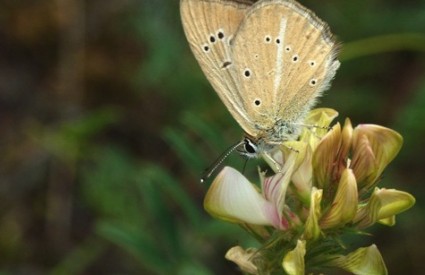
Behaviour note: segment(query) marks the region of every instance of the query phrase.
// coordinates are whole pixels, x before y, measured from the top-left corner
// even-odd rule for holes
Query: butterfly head
[[[275,149],[277,145],[279,145],[286,141],[291,140],[296,140],[299,136],[301,132],[303,124],[301,122],[303,121],[305,114],[293,121],[287,121],[279,119],[275,122],[273,126],[268,129],[264,129],[260,132],[258,136],[254,136],[246,134],[244,138],[240,143],[240,146],[236,149],[240,154],[249,158],[254,158],[258,157],[263,153],[269,152]]]
[[[249,158],[255,158],[259,157],[262,153],[267,152],[272,150],[275,146],[265,143],[263,139],[256,139],[249,136],[245,136],[240,145],[237,149],[238,153],[242,155]]]

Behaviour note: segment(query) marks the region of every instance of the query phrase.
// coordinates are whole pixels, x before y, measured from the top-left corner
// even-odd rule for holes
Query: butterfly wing
[[[265,130],[271,129],[279,119],[289,123],[300,123],[316,99],[329,85],[340,63],[335,60],[336,52],[336,47],[327,26],[311,12],[296,2],[285,0],[264,0],[256,3],[248,10],[235,36],[231,50],[231,59],[238,71],[234,73],[236,80],[240,87],[240,94],[244,101],[246,110],[255,127]]]
[[[181,16],[184,30],[192,51],[205,75],[231,114],[246,132],[251,132],[255,130],[250,127],[249,120],[242,96],[239,91],[239,88],[232,70],[228,70],[233,66],[230,54],[230,44],[245,15],[248,8],[252,5],[252,1],[199,0],[181,0],[180,5]]]

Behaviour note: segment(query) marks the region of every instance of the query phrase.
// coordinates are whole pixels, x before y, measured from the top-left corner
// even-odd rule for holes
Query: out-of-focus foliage
[[[200,274],[237,273],[236,267],[224,259],[224,253],[231,246],[251,241],[240,228],[213,220],[203,211],[202,202],[206,187],[198,182],[200,174],[224,149],[240,139],[241,131],[212,90],[190,52],[181,27],[177,0],[129,0],[123,1],[41,0],[37,1],[3,1],[0,6],[0,174],[0,273],[5,274]],[[378,245],[391,274],[419,274],[425,269],[423,243],[425,221],[423,157],[425,153],[425,123],[425,2],[420,0],[402,1],[365,0],[351,1],[320,1],[306,0],[301,2],[313,10],[327,22],[342,43],[341,56],[342,65],[331,88],[319,104],[339,110],[341,118],[349,116],[355,124],[366,122],[379,124],[395,129],[404,136],[404,145],[399,156],[384,175],[385,186],[406,190],[417,198],[416,206],[398,219],[394,228],[375,226],[371,241]],[[239,167],[244,166],[244,160],[233,155],[228,162]],[[247,162],[247,174],[255,170],[255,162]]]

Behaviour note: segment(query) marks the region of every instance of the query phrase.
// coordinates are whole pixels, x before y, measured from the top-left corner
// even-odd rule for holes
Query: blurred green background
[[[208,84],[190,51],[182,31],[177,0],[42,0],[24,1],[2,0],[0,7],[0,274],[238,274],[236,267],[224,259],[225,250],[236,244],[247,246],[256,244],[238,226],[214,220],[203,211],[202,200],[209,184],[199,184],[199,175],[225,148],[241,138],[242,132]],[[425,206],[424,202],[425,108],[425,0],[398,1],[394,0],[321,1],[303,0],[303,4],[312,9],[327,22],[343,44],[341,58],[342,65],[331,88],[319,105],[334,108],[340,112],[339,122],[350,116],[354,125],[361,123],[381,124],[399,131],[406,138],[402,151],[386,171],[380,186],[408,191],[418,199],[415,207],[398,216],[397,223],[392,229],[378,224],[369,230],[373,235],[363,237],[360,245],[378,244],[391,274],[421,274],[425,269]],[[240,169],[244,161],[235,154],[228,162]],[[246,170],[255,170],[255,162],[250,162]]]

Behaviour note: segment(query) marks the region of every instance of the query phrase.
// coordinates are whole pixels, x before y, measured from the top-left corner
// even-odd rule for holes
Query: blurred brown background
[[[216,221],[204,213],[201,202],[208,186],[199,184],[199,175],[224,149],[241,138],[241,131],[212,90],[190,52],[181,27],[178,0],[41,0],[25,1],[1,0],[0,8],[0,274],[238,274],[235,266],[223,259],[225,251],[234,244],[255,245],[254,241],[235,225]],[[362,237],[358,246],[376,243],[382,253],[391,274],[421,274],[425,268],[423,243],[425,222],[424,188],[425,122],[425,2],[420,0],[400,1],[393,0],[323,1],[306,0],[301,3],[312,9],[327,22],[343,44],[341,56],[342,65],[332,87],[319,104],[340,111],[339,121],[350,116],[354,125],[361,123],[381,124],[399,131],[405,138],[404,148],[387,170],[380,186],[408,191],[416,197],[417,203],[414,208],[398,216],[397,223],[392,229],[378,224],[369,231],[374,235]],[[228,163],[241,167],[244,161],[233,155]]]

